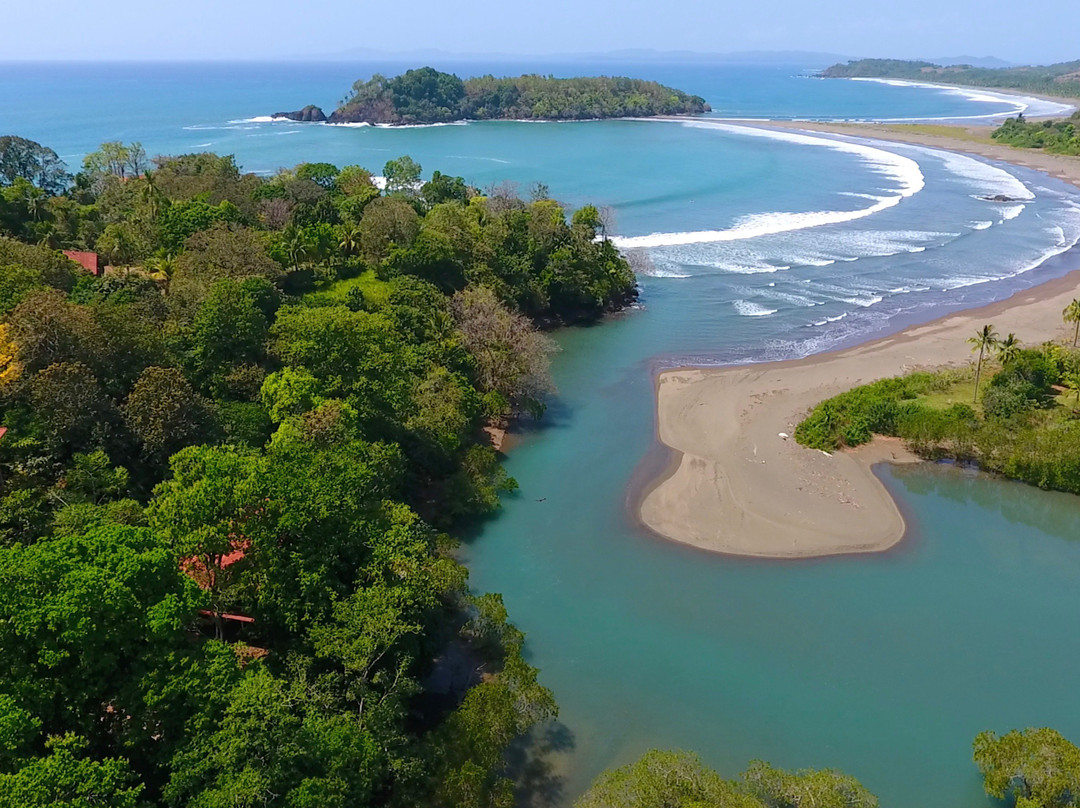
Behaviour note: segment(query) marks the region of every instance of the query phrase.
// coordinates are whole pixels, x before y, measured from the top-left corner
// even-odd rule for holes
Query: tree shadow
[[[564,771],[567,756],[576,747],[572,731],[563,723],[555,721],[534,730],[513,745],[507,755],[507,774],[515,784],[515,805],[519,808],[554,808],[565,805],[566,800]]]

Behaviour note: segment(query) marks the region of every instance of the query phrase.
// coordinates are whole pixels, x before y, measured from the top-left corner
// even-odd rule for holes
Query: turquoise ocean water
[[[479,65],[460,72],[628,73],[650,77],[707,97],[716,112],[696,122],[493,123],[393,129],[272,123],[265,116],[313,102],[332,107],[355,78],[404,65],[322,65],[0,65],[0,133],[22,134],[50,145],[74,165],[103,139],[141,140],[150,154],[198,150],[233,153],[246,169],[267,173],[302,160],[360,163],[378,172],[385,160],[408,152],[429,170],[461,174],[474,184],[541,181],[570,206],[589,200],[614,208],[619,243],[647,257],[640,307],[596,327],[563,331],[554,371],[560,391],[543,424],[522,434],[506,464],[523,488],[465,549],[475,588],[503,592],[512,617],[529,635],[529,654],[561,705],[561,751],[553,757],[555,805],[571,801],[602,768],[632,760],[650,746],[691,748],[729,775],[757,756],[784,767],[835,766],[857,776],[889,806],[965,806],[985,804],[970,756],[970,740],[981,729],[1050,724],[1080,741],[1080,708],[1069,687],[1080,659],[1074,628],[1079,622],[1080,501],[942,467],[881,471],[909,519],[910,533],[896,550],[882,555],[799,562],[763,562],[704,554],[659,540],[638,528],[626,503],[636,469],[654,446],[653,376],[661,368],[687,362],[717,364],[799,356],[863,340],[953,310],[996,300],[1076,267],[1068,251],[1080,238],[1080,192],[1034,172],[913,147],[731,129],[723,117],[960,119],[1014,112],[1027,101],[928,88],[810,78],[801,66]],[[995,204],[981,198],[996,193],[1015,201]]]

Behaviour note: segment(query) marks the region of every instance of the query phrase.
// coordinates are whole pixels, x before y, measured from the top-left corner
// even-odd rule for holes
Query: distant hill
[[[651,62],[676,62],[730,64],[757,64],[798,65],[809,68],[829,65],[848,58],[840,54],[806,51],[745,51],[721,53],[688,51],[666,51],[647,49],[628,49],[599,53],[576,54],[575,58],[600,61]]]
[[[1027,66],[1004,68],[990,68],[961,65],[946,66],[926,61],[912,61],[885,59],[862,59],[832,66],[823,71],[821,75],[828,78],[889,78],[1024,91],[1029,93],[1074,98],[1080,98],[1080,60],[1043,66]]]
[[[1014,63],[992,56],[981,57],[965,56],[957,56],[953,57],[941,57],[927,60],[934,64],[944,66],[958,66],[958,65],[975,67],[996,69],[1001,68],[1010,68],[1016,66]]]
[[[456,75],[425,67],[390,78],[380,75],[353,84],[353,94],[328,119],[330,123],[426,124],[465,120],[523,119],[546,120],[565,120],[666,115],[692,115],[710,111],[704,99],[651,81],[621,77],[590,77],[559,79],[548,76],[526,75],[510,78],[497,78],[489,75],[463,80]],[[297,113],[284,113],[285,117],[311,121],[314,110],[308,108]]]
[[[645,48],[621,49],[608,51],[544,54],[456,52],[427,48],[397,52],[363,47],[326,54],[294,56],[295,59],[345,60],[398,63],[428,63],[445,65],[479,62],[505,62],[519,64],[535,64],[556,65],[577,62],[651,63],[764,64],[790,65],[795,64],[809,68],[823,67],[847,60],[849,56],[833,53],[797,50],[771,51],[708,52],[684,50],[662,50]]]

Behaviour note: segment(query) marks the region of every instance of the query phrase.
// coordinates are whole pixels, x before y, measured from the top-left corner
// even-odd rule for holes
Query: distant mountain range
[[[293,57],[306,60],[315,58],[332,61],[376,61],[422,63],[426,61],[451,62],[501,61],[516,63],[541,62],[555,64],[581,61],[622,63],[689,62],[735,64],[789,64],[807,67],[824,67],[850,58],[840,54],[809,51],[747,51],[723,53],[714,53],[690,51],[665,51],[653,49],[624,49],[611,51],[544,54],[454,52],[428,48],[396,52],[369,48],[354,48],[348,50],[315,56],[309,54]]]
[[[428,62],[439,62],[444,64],[478,62],[543,63],[558,64],[575,62],[648,63],[685,63],[761,65],[765,64],[792,65],[808,68],[821,68],[849,61],[855,57],[834,53],[803,50],[715,52],[680,50],[671,51],[645,48],[632,48],[607,51],[543,54],[456,52],[433,48],[393,51],[371,48],[353,48],[347,50],[315,56],[308,54],[292,58],[338,61],[384,62],[418,64]],[[1005,68],[1015,66],[1009,62],[993,56],[978,57],[962,55],[921,60],[940,66],[967,65],[980,68]]]

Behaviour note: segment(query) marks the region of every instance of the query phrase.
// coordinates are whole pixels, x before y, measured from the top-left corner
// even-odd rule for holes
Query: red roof
[[[95,252],[64,250],[63,254],[71,260],[79,264],[84,268],[96,276],[101,276],[102,270],[98,254]]]
[[[246,623],[253,623],[256,621],[252,617],[244,615],[228,613],[222,613],[218,616],[225,620]],[[201,616],[212,618],[215,617],[215,612],[203,609],[198,611]]]
[[[243,559],[246,551],[250,546],[250,541],[244,538],[230,540],[231,551],[223,554],[210,564],[212,568],[208,569],[201,556],[193,556],[181,561],[181,570],[190,577],[204,590],[211,589],[214,585],[217,571],[221,571]]]

